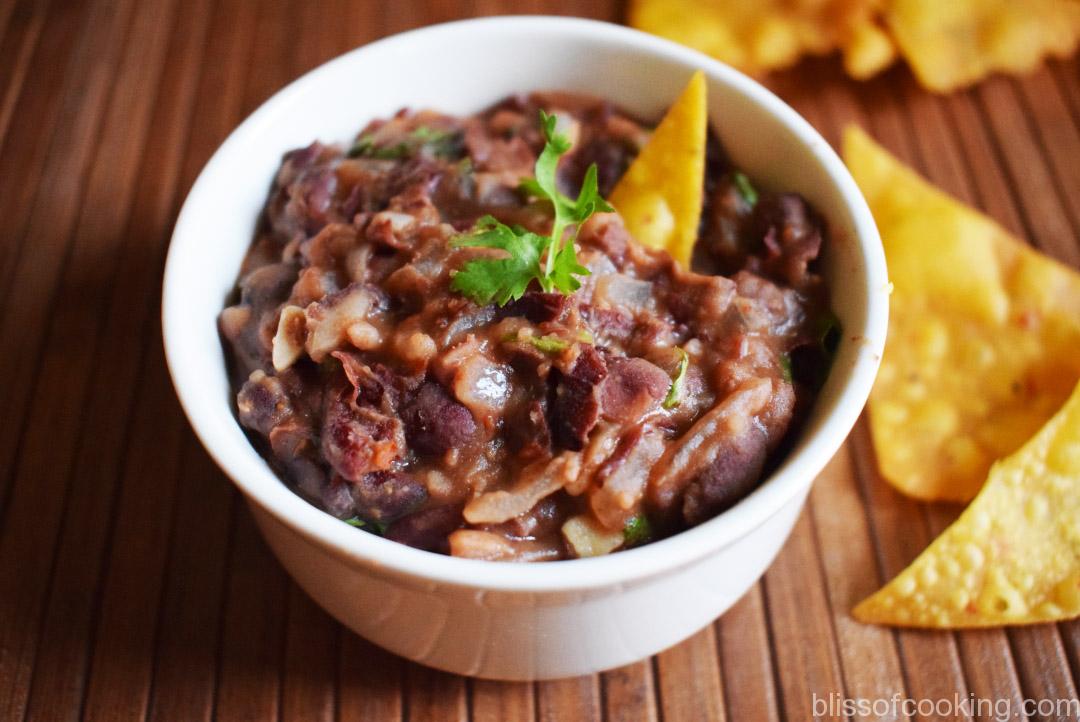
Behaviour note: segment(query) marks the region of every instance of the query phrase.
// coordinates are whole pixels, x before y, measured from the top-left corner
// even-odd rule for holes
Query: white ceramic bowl
[[[632,662],[675,644],[716,619],[758,579],[788,536],[813,480],[846,437],[867,398],[885,340],[888,282],[879,236],[862,196],[833,150],[798,114],[756,82],[702,54],[630,29],[592,21],[545,17],[508,17],[449,23],[394,36],[348,53],[316,69],[279,92],[236,129],[208,163],[189,194],[176,225],[165,271],[163,317],[166,354],[179,399],[203,445],[244,494],[266,539],[289,573],[322,607],[359,634],[399,655],[452,672],[500,679],[541,679],[583,674]],[[347,141],[369,120],[407,106],[470,114],[515,91],[562,89],[599,94],[646,118],[657,118],[699,67],[707,76],[711,122],[736,164],[762,185],[802,192],[828,220],[832,238],[824,264],[844,333],[832,372],[793,451],[764,483],[735,507],[706,523],[660,542],[601,558],[525,565],[458,559],[417,550],[352,528],[308,504],[284,485],[250,444],[236,421],[216,319],[232,287],[282,153],[314,140]]]

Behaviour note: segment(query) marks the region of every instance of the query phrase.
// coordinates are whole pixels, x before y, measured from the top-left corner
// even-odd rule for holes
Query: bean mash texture
[[[554,218],[552,204],[525,191],[546,143],[540,110],[556,117],[557,131],[571,143],[559,161],[556,181],[567,198],[574,198],[592,171],[604,197],[649,138],[649,128],[601,99],[557,93],[511,97],[476,115],[463,118],[410,109],[367,125],[351,146],[313,144],[285,155],[220,327],[235,384],[238,418],[275,469],[307,500],[344,522],[421,549],[478,559],[536,561],[599,555],[654,540],[708,520],[750,492],[778,457],[827,370],[832,327],[824,285],[814,269],[825,231],[813,209],[798,195],[760,191],[729,165],[715,139],[710,139],[704,210],[692,271],[631,239],[617,212],[595,212],[573,232],[580,287],[569,293],[544,290],[534,281],[517,300],[479,304],[454,288],[453,279],[471,260],[506,258],[506,251],[459,242],[487,214],[508,227],[549,235]]]

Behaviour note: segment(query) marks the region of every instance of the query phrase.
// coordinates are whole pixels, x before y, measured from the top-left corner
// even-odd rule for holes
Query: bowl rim
[[[809,487],[849,434],[869,394],[883,350],[888,314],[888,283],[884,254],[877,228],[864,198],[839,157],[811,125],[776,95],[740,72],[697,51],[633,29],[602,21],[556,16],[528,15],[467,19],[423,27],[387,37],[353,49],[309,71],[274,94],[232,131],[208,162],[192,186],[178,216],[165,265],[162,302],[162,328],[167,365],[182,408],[204,448],[243,494],[293,531],[348,558],[355,565],[423,582],[502,592],[554,592],[581,591],[636,582],[686,566],[754,530]],[[865,267],[868,301],[863,328],[845,330],[845,336],[859,335],[864,347],[856,354],[847,379],[836,395],[835,406],[812,434],[745,498],[707,522],[656,542],[601,557],[544,564],[512,564],[459,558],[423,551],[352,528],[307,502],[279,479],[250,444],[244,450],[215,434],[214,404],[200,402],[186,390],[200,379],[184,372],[184,354],[172,332],[184,314],[183,283],[178,261],[200,193],[204,194],[232,144],[284,108],[309,81],[378,47],[428,42],[480,25],[509,30],[528,30],[624,44],[636,52],[703,70],[710,80],[728,85],[778,118],[809,150],[837,187],[854,221],[853,243]]]

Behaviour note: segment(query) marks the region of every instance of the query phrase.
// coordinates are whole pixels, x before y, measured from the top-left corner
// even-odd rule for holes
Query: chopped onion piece
[[[277,330],[272,342],[272,362],[275,370],[282,371],[290,367],[303,353],[306,333],[306,319],[303,309],[290,305],[284,307],[280,314]]]
[[[579,515],[570,518],[562,526],[562,533],[573,552],[579,558],[599,556],[611,553],[624,543],[624,538],[621,530],[612,531],[606,529],[589,516]]]
[[[464,507],[463,516],[468,522],[473,524],[505,522],[530,510],[537,502],[575,480],[580,472],[580,454],[573,452],[565,452],[550,460],[532,464],[522,472],[522,479],[510,489],[490,492],[475,498]]]

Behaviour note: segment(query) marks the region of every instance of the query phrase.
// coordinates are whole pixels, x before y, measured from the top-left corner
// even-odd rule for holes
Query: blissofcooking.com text
[[[952,717],[975,717],[1002,722],[1031,718],[1080,720],[1080,699],[990,699],[969,695],[965,697],[957,694],[950,698],[922,699],[904,697],[898,693],[888,698],[855,698],[836,693],[821,695],[814,693],[812,697],[812,712],[815,718],[830,717],[861,717],[875,719],[898,719],[935,716],[947,718]]]

